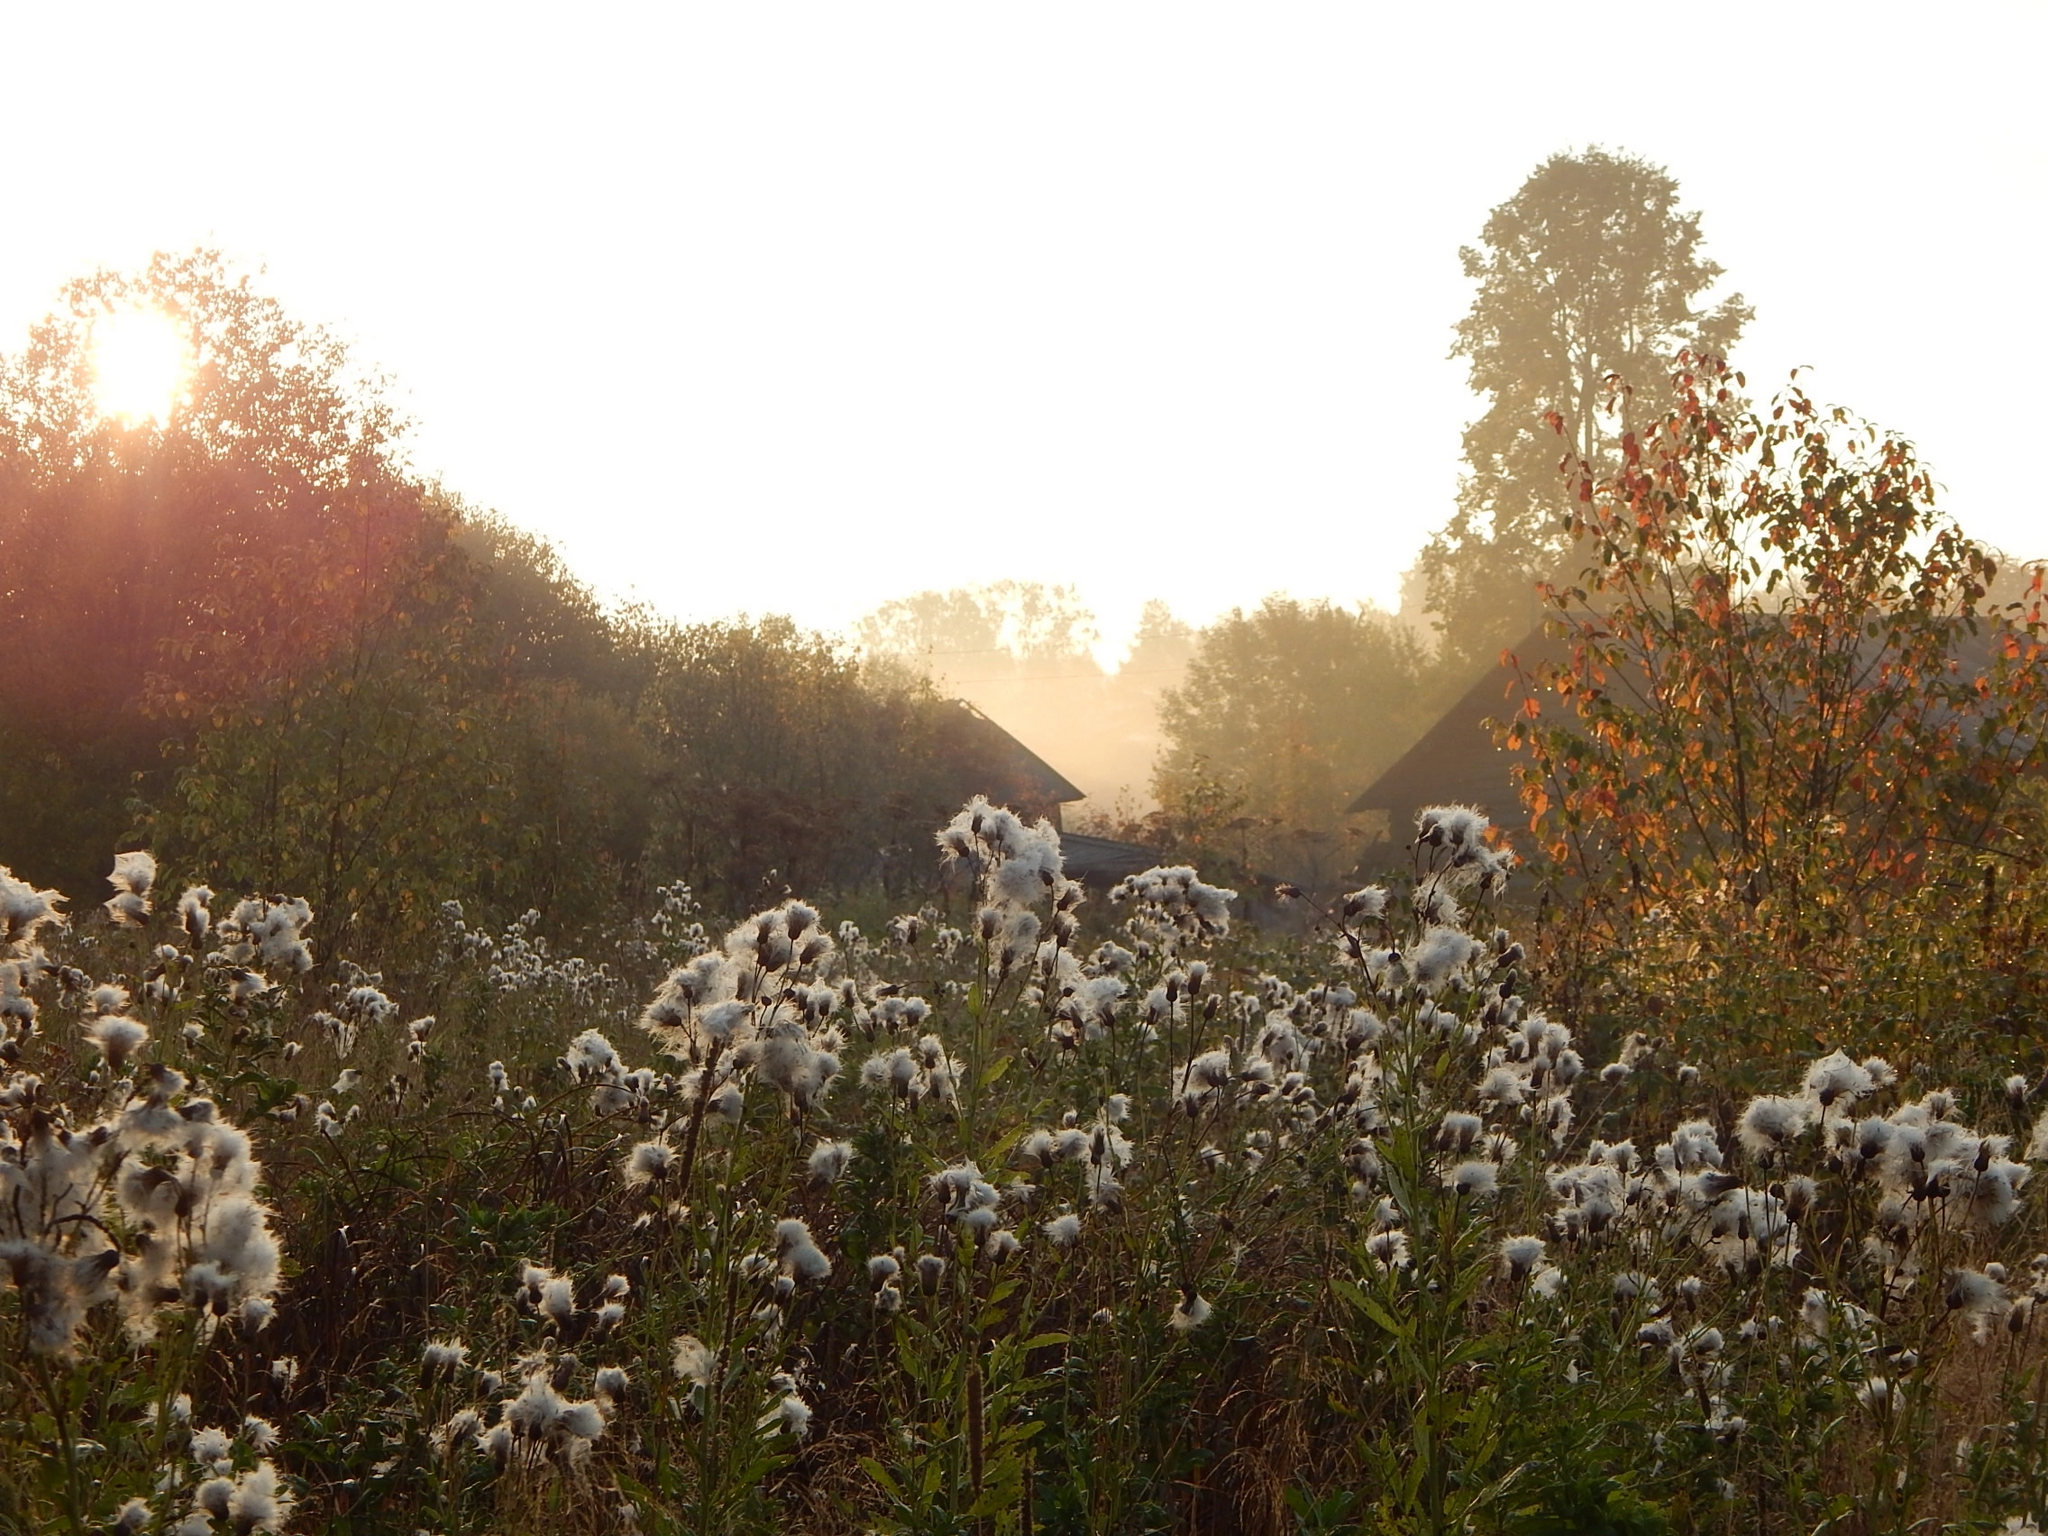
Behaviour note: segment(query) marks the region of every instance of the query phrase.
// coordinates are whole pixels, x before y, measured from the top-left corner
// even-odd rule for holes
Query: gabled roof
[[[1567,643],[1546,637],[1539,627],[1512,650],[1513,662],[1496,665],[1481,676],[1417,743],[1392,764],[1347,807],[1347,813],[1386,810],[1393,825],[1428,805],[1472,804],[1498,819],[1518,806],[1519,789],[1513,772],[1520,756],[1497,746],[1483,721],[1507,717],[1519,690],[1519,669],[1567,659]]]
[[[974,784],[973,791],[986,794],[991,801],[1018,807],[1046,808],[1085,798],[1085,794],[1028,747],[966,700],[947,700],[946,732],[957,761],[971,762],[977,774],[989,782]]]
[[[1085,883],[1106,885],[1154,867],[1162,861],[1154,850],[1136,844],[1062,831],[1061,844],[1064,872],[1071,878]]]
[[[1519,808],[1519,785],[1514,769],[1526,758],[1497,746],[1485,720],[1506,718],[1514,712],[1521,691],[1520,676],[1547,663],[1568,663],[1572,641],[1546,636],[1540,626],[1512,648],[1507,660],[1488,670],[1409,751],[1388,768],[1347,807],[1347,814],[1384,809],[1394,827],[1429,805],[1472,804],[1499,821]],[[1995,638],[1988,623],[1973,633],[1959,628],[1949,652],[1965,675],[1975,676],[1991,666]],[[1643,674],[1625,666],[1622,674],[1641,686]]]

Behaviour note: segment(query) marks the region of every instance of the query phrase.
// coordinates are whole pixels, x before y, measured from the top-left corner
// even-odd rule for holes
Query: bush
[[[2038,571],[2016,603],[1990,602],[1997,561],[1936,510],[1933,483],[1906,443],[1792,392],[1761,414],[1738,397],[1741,380],[1716,359],[1684,359],[1671,415],[1641,433],[1624,433],[1620,469],[1606,480],[1579,463],[1573,528],[1592,558],[1579,586],[1551,590],[1552,634],[1566,642],[1566,661],[1539,669],[1504,739],[1528,750],[1523,792],[1539,842],[1559,876],[1557,924],[1546,936],[1562,970],[1555,984],[1584,1005],[1617,1013],[1667,1006],[1692,1040],[1727,1039],[1745,1056],[1802,1049],[1844,1029],[1903,1052],[1941,1051],[1979,1023],[1990,999],[1973,984],[2008,965],[1993,932],[2039,904],[2022,792],[2048,720],[2048,655]],[[1961,945],[1979,961],[1929,972],[1924,955]]]

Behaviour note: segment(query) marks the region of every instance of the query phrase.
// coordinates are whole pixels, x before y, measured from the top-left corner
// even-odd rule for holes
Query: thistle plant
[[[1093,894],[1065,875],[1056,831],[977,801],[938,834],[952,894],[866,934],[794,896],[722,925],[672,887],[601,962],[553,950],[529,918],[493,934],[444,909],[440,964],[419,1001],[369,963],[315,953],[316,913],[290,898],[159,892],[155,862],[124,855],[108,907],[67,923],[63,898],[0,872],[2,1255],[9,1518],[76,1530],[868,1530],[986,1532],[1165,1529],[1435,1531],[1995,1530],[2042,1517],[2041,1324],[2048,1256],[2029,1175],[2048,1155],[2036,1064],[1988,1051],[1944,1076],[1831,1047],[1738,1097],[1659,1026],[1583,1031],[1544,1003],[1540,970],[1505,925],[1515,863],[1482,815],[1456,806],[1424,812],[1401,877],[1314,902],[1300,939],[1274,939],[1234,920],[1235,894],[1170,865]]]
[[[0,1086],[0,1265],[15,1297],[7,1369],[10,1394],[49,1429],[40,1487],[52,1513],[76,1531],[106,1517],[128,1530],[192,1497],[181,1530],[210,1530],[215,1518],[245,1529],[279,1530],[293,1500],[267,1459],[234,1471],[227,1440],[211,1430],[200,1459],[216,1474],[189,1490],[172,1462],[149,1492],[104,1511],[105,1471],[84,1462],[103,1417],[115,1419],[150,1403],[160,1433],[185,1381],[214,1349],[253,1348],[275,1319],[281,1256],[251,1139],[187,1074],[161,1061],[146,1061],[152,1030],[129,1014],[130,989],[52,960],[36,941],[61,920],[57,895],[33,889],[0,867],[0,910],[5,912],[6,1055],[18,1062],[46,1028],[37,992],[56,989],[62,1011],[77,1015],[76,1045],[90,1064],[69,1084],[16,1068]],[[290,922],[292,952],[240,934],[205,958],[231,1003],[245,1006],[270,984],[245,962],[291,963],[306,914]],[[140,928],[150,916],[155,861],[138,851],[117,860],[108,917],[119,928]],[[146,994],[167,1003],[201,962],[174,949],[153,953]],[[194,889],[180,898],[180,920],[197,926],[204,898]],[[123,1371],[121,1349],[145,1352],[147,1368]],[[179,1037],[186,1044],[203,1038],[204,1027],[188,1020]],[[275,1442],[267,1432],[250,1440],[258,1452]],[[118,1327],[95,1322],[104,1312],[118,1315]]]

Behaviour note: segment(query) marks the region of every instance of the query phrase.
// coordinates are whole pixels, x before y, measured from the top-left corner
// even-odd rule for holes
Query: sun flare
[[[190,347],[181,327],[170,316],[152,309],[125,309],[108,314],[93,322],[91,346],[95,400],[102,414],[135,425],[147,421],[161,423],[168,419],[190,368]]]

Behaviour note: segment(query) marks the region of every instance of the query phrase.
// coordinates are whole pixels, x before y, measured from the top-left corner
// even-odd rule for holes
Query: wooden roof
[[[1154,867],[1162,861],[1156,851],[1136,844],[1062,831],[1061,844],[1064,871],[1068,877],[1085,883],[1106,885]]]
[[[1347,814],[1379,810],[1388,812],[1390,827],[1398,827],[1428,805],[1465,804],[1482,809],[1498,823],[1519,813],[1519,787],[1514,770],[1525,758],[1498,746],[1484,720],[1507,718],[1519,706],[1521,672],[1533,672],[1545,662],[1566,663],[1570,657],[1570,640],[1545,636],[1540,626],[1510,651],[1510,659],[1488,670],[1409,751],[1388,768],[1347,807]],[[1990,666],[1995,642],[1988,624],[1973,634],[1959,629],[1950,653],[1965,675],[1978,675]]]
[[[1520,690],[1518,666],[1504,662],[1486,671],[1412,748],[1393,763],[1347,807],[1347,813],[1386,810],[1392,828],[1429,805],[1471,804],[1498,820],[1519,806],[1519,790],[1513,772],[1521,757],[1497,746],[1484,720],[1506,718],[1513,710]],[[1566,642],[1546,638],[1539,627],[1512,650],[1514,659],[1531,670],[1541,662],[1566,659]]]
[[[946,743],[955,762],[970,768],[976,780],[970,792],[985,794],[992,802],[1046,815],[1053,806],[1085,798],[1085,793],[975,706],[963,699],[946,700],[951,712],[946,718]]]

